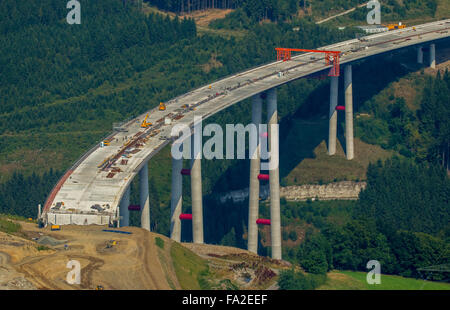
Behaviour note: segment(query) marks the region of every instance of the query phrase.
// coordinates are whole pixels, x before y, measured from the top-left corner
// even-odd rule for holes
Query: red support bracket
[[[129,205],[128,210],[131,211],[140,211],[140,205]]]
[[[256,224],[261,225],[271,225],[271,220],[269,219],[257,219],[256,222]]]
[[[181,174],[184,175],[190,175],[191,174],[191,170],[189,169],[181,169]]]
[[[180,214],[179,219],[182,220],[192,220],[192,214]]]
[[[269,176],[268,174],[259,174],[258,176],[258,180],[264,181],[268,181],[270,177]]]

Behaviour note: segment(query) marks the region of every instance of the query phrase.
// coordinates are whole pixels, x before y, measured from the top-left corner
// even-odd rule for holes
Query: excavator
[[[164,103],[162,102],[160,102],[159,107],[160,112],[161,111],[165,111],[166,109],[166,107]]]
[[[147,122],[147,119],[149,115],[149,114],[148,112],[140,127],[143,128],[149,128],[147,127],[152,126],[152,123],[151,122]]]

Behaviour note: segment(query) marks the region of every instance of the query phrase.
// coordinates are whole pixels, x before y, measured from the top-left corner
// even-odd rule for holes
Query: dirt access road
[[[173,288],[180,288],[172,267],[170,255],[164,251],[159,251],[154,242],[155,234],[138,228],[130,227],[122,229],[133,233],[129,235],[101,231],[106,227],[91,226],[87,227],[77,226],[63,226],[61,231],[51,231],[47,228],[39,230],[34,223],[21,223],[23,227],[23,232],[31,238],[37,238],[43,235],[57,239],[68,241],[57,246],[46,247],[30,240],[0,232],[0,286],[15,278],[26,278],[29,284],[26,289],[34,288],[41,289],[94,289],[99,285],[106,289],[170,289],[167,278],[169,277]],[[71,270],[65,266],[71,260],[76,260],[80,262],[81,268],[81,284],[69,285],[66,281],[67,273]],[[163,259],[169,263],[164,270],[159,259]]]

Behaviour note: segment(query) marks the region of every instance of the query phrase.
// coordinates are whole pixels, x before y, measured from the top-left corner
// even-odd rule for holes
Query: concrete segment
[[[430,67],[434,69],[435,69],[436,65],[435,52],[435,44],[431,44],[430,47],[430,55],[429,53],[430,59]]]
[[[336,151],[337,124],[337,114],[336,107],[338,103],[338,85],[339,77],[335,77],[331,77],[330,90],[330,100],[329,123],[329,128],[328,151],[328,155],[334,155]]]
[[[423,47],[421,46],[419,46],[417,50],[417,63],[419,64],[423,64]]]
[[[204,244],[203,225],[203,216],[202,193],[201,164],[201,148],[198,148],[191,144],[191,150],[193,150],[193,155],[191,161],[191,185],[192,207],[192,217],[193,239],[193,243]],[[192,137],[192,143],[194,143],[194,137]]]
[[[278,126],[277,100],[276,89],[274,88],[268,91],[267,102],[268,130],[268,134],[270,154],[270,162],[275,162],[276,164],[274,168],[271,164],[271,169],[269,172],[270,178],[269,182],[270,186],[270,205],[271,227],[272,259],[281,259],[282,254],[281,247],[281,229],[280,206],[280,197],[279,174],[279,134],[277,124]],[[272,126],[276,126],[276,130],[274,130]]]
[[[171,197],[171,221],[170,234],[171,238],[175,241],[180,242],[181,238],[181,221],[179,217],[181,213],[182,209],[182,177],[181,172],[183,165],[183,159],[178,159],[172,158],[172,174]]]
[[[149,231],[150,231],[150,213],[149,198],[148,175],[148,162],[146,162],[142,167],[139,173],[140,183],[140,195],[141,217],[141,228],[145,229]]]
[[[346,132],[345,136],[346,140],[346,156],[348,160],[354,159],[354,144],[353,121],[353,104],[352,81],[352,65],[346,65],[344,70],[345,70],[344,74],[345,94],[345,124]]]
[[[122,198],[120,205],[121,226],[122,227],[129,226],[129,212],[128,208],[130,204],[130,187],[128,186]]]
[[[260,171],[260,163],[259,126],[262,120],[262,100],[260,94],[258,94],[252,97],[252,123],[256,125],[257,129],[257,146],[253,153],[250,160],[250,173],[249,196],[249,211],[248,234],[248,249],[250,252],[257,253],[258,245],[258,228],[256,222],[259,212],[259,188],[260,186],[258,178]]]

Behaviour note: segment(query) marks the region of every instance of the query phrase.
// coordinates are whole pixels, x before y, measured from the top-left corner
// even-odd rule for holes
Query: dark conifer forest
[[[110,132],[113,124],[143,113],[158,104],[225,76],[275,60],[275,46],[313,48],[353,38],[359,30],[349,27],[341,31],[336,27],[315,24],[310,17],[300,18],[294,13],[309,6],[306,1],[283,0],[150,0],[145,2],[173,15],[143,12],[135,1],[109,0],[96,1],[82,0],[82,19],[80,25],[68,25],[66,21],[67,10],[60,0],[23,1],[0,0],[0,213],[36,218],[38,204],[43,204],[50,191],[66,169],[95,143]],[[450,227],[450,73],[446,71],[425,77],[417,111],[408,107],[403,98],[391,98],[388,104],[382,104],[373,97],[392,82],[406,75],[410,69],[388,60],[373,59],[355,64],[355,110],[372,116],[355,120],[355,131],[362,141],[396,153],[395,157],[369,165],[367,172],[367,188],[361,192],[359,200],[349,202],[327,201],[288,202],[282,199],[282,227],[306,223],[308,228],[301,243],[291,247],[284,247],[283,257],[312,274],[321,275],[333,269],[366,271],[366,262],[374,258],[382,263],[384,273],[423,278],[419,268],[449,263]],[[205,242],[246,248],[248,202],[220,204],[212,193],[218,189],[223,191],[248,186],[248,166],[230,161],[205,162],[202,169],[205,198]],[[304,119],[326,117],[329,81],[303,79],[279,88],[279,109],[281,134],[288,132],[291,120],[300,114]],[[150,161],[150,199],[152,207],[152,230],[165,235],[169,235],[170,181],[168,169]],[[420,9],[432,17],[436,10],[436,1],[408,0],[399,6],[398,1],[387,1],[391,16],[415,16]],[[209,31],[201,31],[186,13],[210,8],[234,9],[227,17],[211,22]],[[232,122],[249,123],[250,105],[245,101],[207,120],[221,124]],[[354,0],[324,1],[312,4],[312,9],[326,12],[340,8],[347,9],[364,2]],[[323,280],[322,276],[300,279],[288,274],[287,282],[310,281],[310,289]],[[184,211],[190,212],[189,182],[184,185]],[[428,279],[449,281],[448,273],[427,274]],[[297,232],[285,230],[284,242],[298,240]],[[259,254],[271,255],[265,240],[260,240]],[[190,242],[191,226],[183,224],[183,236]],[[402,60],[415,58],[415,50],[404,51]],[[132,202],[138,201],[135,181],[132,185]],[[268,206],[262,203],[261,216],[269,216]],[[26,155],[37,162],[24,166]],[[133,214],[131,222],[139,226],[139,218]],[[234,35],[223,36],[220,31],[230,31]],[[38,161],[45,152],[48,156]]]

